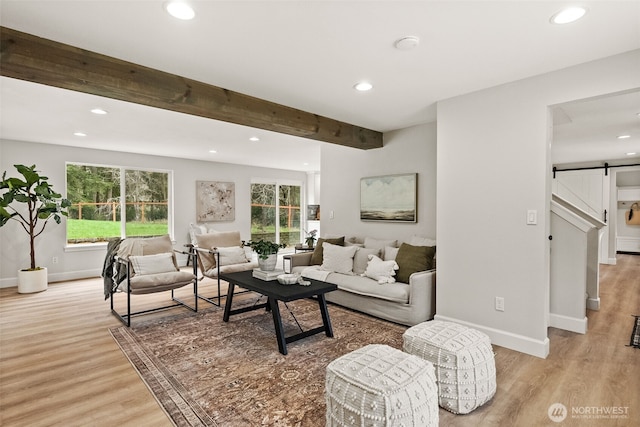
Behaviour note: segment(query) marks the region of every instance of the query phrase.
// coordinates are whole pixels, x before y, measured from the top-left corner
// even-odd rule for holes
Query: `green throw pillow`
[[[396,281],[404,283],[409,283],[409,277],[415,272],[429,270],[433,268],[433,260],[436,247],[420,246],[414,246],[403,242],[399,249],[395,260],[399,267],[399,269],[396,274]]]
[[[326,242],[335,245],[344,246],[344,241],[345,237],[344,236],[337,238],[319,238],[311,258],[311,262],[310,265],[322,265],[323,261],[323,252],[322,243]]]

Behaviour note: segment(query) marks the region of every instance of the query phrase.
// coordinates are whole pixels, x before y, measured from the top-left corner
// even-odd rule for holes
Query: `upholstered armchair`
[[[137,315],[166,309],[178,306],[183,306],[197,313],[198,304],[197,291],[197,253],[174,250],[169,235],[150,238],[128,238],[120,241],[117,252],[113,257],[114,269],[114,283],[118,285],[118,289],[112,288],[110,294],[111,312],[127,326],[131,326],[131,317]],[[131,312],[131,296],[154,293],[171,291],[171,299],[175,304],[167,305],[135,312]],[[175,297],[174,290],[188,285],[193,284],[194,302],[192,306]],[[181,271],[178,267],[175,253],[183,253],[193,258],[193,271]],[[126,314],[122,314],[115,309],[114,302],[114,293],[119,290],[126,294],[127,304]]]
[[[216,280],[217,284],[217,294],[210,297],[198,295],[198,297],[216,306],[220,306],[222,297],[221,293],[220,274],[252,270],[258,267],[257,260],[254,260],[250,249],[245,247],[238,231],[231,231],[227,232],[218,232],[195,235],[196,243],[192,251],[198,254],[197,259],[198,265],[203,276]]]

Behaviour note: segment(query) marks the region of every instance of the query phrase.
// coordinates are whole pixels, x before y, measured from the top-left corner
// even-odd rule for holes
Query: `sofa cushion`
[[[230,247],[218,247],[217,250],[219,254],[220,265],[222,266],[229,265],[247,263],[248,261],[246,252],[244,247],[236,246]]]
[[[395,261],[391,260],[389,261],[385,261],[374,255],[369,255],[369,261],[366,269],[364,273],[365,276],[375,280],[380,284],[387,283],[392,283],[396,281],[395,276],[398,265]]]
[[[386,261],[391,260],[395,260],[399,249],[400,248],[387,246],[384,251],[384,260]]]
[[[310,265],[321,265],[323,261],[323,243],[325,242],[336,245],[344,246],[344,236],[336,238],[319,238],[311,258],[311,262]]]
[[[369,258],[368,256],[371,255],[380,256],[380,250],[375,248],[369,248],[359,247],[355,254],[353,264],[353,273],[359,275],[364,274],[368,264]]]
[[[163,291],[178,288],[194,282],[196,276],[189,272],[183,271],[174,271],[149,275],[137,275],[130,279],[131,287],[131,293],[136,294],[143,294]],[[122,283],[126,286],[126,281]]]
[[[178,269],[178,264],[173,249],[173,244],[168,234],[165,235],[147,238],[127,238],[122,241],[116,255],[121,258],[126,259],[132,256],[140,256],[153,255],[167,253],[171,253],[174,265],[176,270]]]
[[[400,246],[396,258],[399,268],[397,275],[397,280],[402,282],[409,283],[409,278],[413,273],[432,269],[433,261],[433,257],[435,253],[435,247],[423,246],[416,246],[404,243]]]
[[[219,232],[196,235],[197,244],[199,248],[206,249],[208,250],[220,247],[231,247],[236,246],[240,247],[242,243],[239,231],[230,231],[228,232]],[[207,271],[216,266],[216,260],[214,255],[200,252],[198,255],[198,259],[202,264],[203,271]]]
[[[235,264],[227,265],[220,266],[220,274],[226,274],[244,271],[249,271],[259,267],[259,266],[256,260],[252,260],[252,261],[244,263]],[[211,278],[218,278],[218,267],[214,267],[204,273],[206,277]]]
[[[430,238],[417,235],[413,235],[408,243],[414,246],[436,246],[436,240]]]
[[[337,285],[340,290],[351,292],[357,294],[405,304],[409,304],[410,288],[409,284],[397,282],[386,284],[382,287],[374,280],[367,277],[354,275],[347,275],[336,273],[330,273],[324,281]]]
[[[373,248],[381,250],[381,256],[384,260],[385,256],[385,247],[389,246],[392,247],[397,247],[397,240],[388,239],[384,240],[367,237],[364,240],[364,248]]]
[[[148,275],[178,271],[174,264],[173,257],[173,253],[161,253],[159,254],[136,256],[130,256],[129,259],[130,260],[134,271],[136,275]]]
[[[142,248],[142,255],[150,255],[162,253],[173,252],[173,245],[171,241],[169,234],[160,236],[147,238],[136,238]]]
[[[345,274],[353,274],[354,256],[358,248],[354,246],[345,247],[329,243],[325,241],[323,244],[323,261],[321,267],[323,270]]]

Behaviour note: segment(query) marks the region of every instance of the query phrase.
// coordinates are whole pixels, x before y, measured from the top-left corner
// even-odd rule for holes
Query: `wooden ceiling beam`
[[[4,27],[0,27],[1,33],[0,58],[0,75],[46,85],[207,118],[360,149],[382,148],[382,133],[253,97],[222,88],[67,45]]]

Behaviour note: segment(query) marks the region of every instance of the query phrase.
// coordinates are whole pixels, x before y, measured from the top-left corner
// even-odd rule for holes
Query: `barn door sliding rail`
[[[610,165],[606,163],[602,166],[583,167],[571,168],[566,168],[560,169],[554,166],[553,169],[553,179],[557,178],[556,177],[556,173],[559,172],[569,171],[584,170],[605,169],[605,176],[607,176],[610,168],[626,167],[635,166],[640,166],[640,163],[620,165]]]

